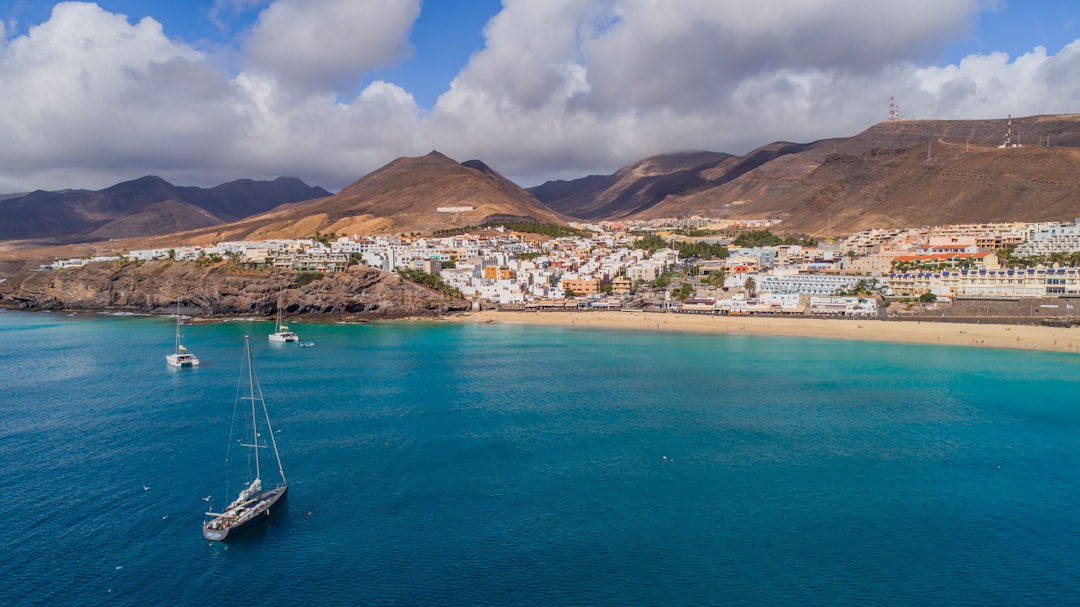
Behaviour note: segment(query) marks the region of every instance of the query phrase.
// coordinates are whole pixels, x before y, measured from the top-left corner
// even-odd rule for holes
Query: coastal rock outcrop
[[[338,274],[300,273],[289,271],[243,269],[227,261],[211,263],[164,261],[98,263],[76,268],[42,271],[18,272],[0,283],[0,307],[29,310],[99,311],[165,314],[174,312],[178,301],[184,314],[204,318],[276,314],[279,300],[286,316],[334,316],[359,320],[431,316],[468,310],[470,302],[445,296],[437,290],[370,267],[356,265]]]

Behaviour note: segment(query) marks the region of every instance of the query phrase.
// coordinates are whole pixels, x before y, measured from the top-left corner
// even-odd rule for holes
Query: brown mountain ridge
[[[0,198],[0,240],[36,240],[59,244],[156,235],[219,225],[276,207],[280,204],[328,196],[329,192],[321,188],[309,186],[297,178],[281,177],[272,181],[238,180],[210,188],[176,186],[156,176],[146,176],[97,191],[85,190],[40,191]]]
[[[289,224],[318,225],[314,228],[324,233],[351,234],[390,234],[414,232],[426,233],[451,227],[476,225],[497,220],[565,224],[565,220],[526,191],[478,160],[459,163],[435,150],[424,156],[415,158],[399,158],[353,183],[335,195],[321,200],[287,206],[275,212],[276,218],[264,215],[254,219],[264,224],[254,234],[260,236],[289,232]]]
[[[1066,221],[1080,216],[1080,198],[1077,194],[1077,148],[1080,144],[1080,115],[1013,118],[1011,131],[1006,120],[906,121],[880,123],[853,137],[822,140],[806,144],[775,142],[741,157],[706,153],[675,154],[651,158],[625,167],[611,176],[594,176],[567,182],[551,182],[529,190],[553,208],[570,216],[591,220],[626,220],[697,215],[719,218],[780,218],[776,231],[828,236],[874,227],[882,228],[993,221]],[[1020,147],[1001,148],[1007,132]]]
[[[611,175],[548,183],[526,191],[478,160],[459,163],[436,151],[417,158],[398,158],[333,195],[280,205],[266,212],[256,207],[267,202],[256,192],[227,212],[238,219],[221,224],[226,211],[171,194],[170,185],[152,177],[116,186],[119,196],[90,210],[108,216],[109,233],[96,226],[75,231],[64,224],[71,219],[62,212],[40,213],[33,208],[57,210],[43,192],[0,200],[0,226],[8,230],[31,217],[54,234],[79,234],[79,242],[98,240],[96,244],[28,252],[18,243],[1,243],[0,260],[116,253],[125,249],[168,247],[232,240],[311,237],[318,233],[371,235],[413,233],[429,234],[442,229],[513,220],[563,224],[571,218],[595,221],[702,215],[719,218],[780,218],[776,232],[831,236],[864,229],[998,221],[1069,221],[1080,216],[1080,115],[1013,118],[1012,139],[1024,147],[999,148],[1007,131],[1007,120],[907,121],[880,123],[854,136],[806,143],[774,142],[742,156],[713,152],[691,152],[653,157],[624,167]],[[79,190],[54,194],[85,196]]]
[[[529,193],[478,160],[459,163],[434,150],[423,157],[397,159],[360,179],[336,194],[322,198],[280,205],[269,211],[256,214],[227,224],[216,223],[188,230],[76,245],[59,243],[46,247],[39,243],[9,242],[0,247],[0,260],[52,259],[86,254],[105,255],[127,250],[206,244],[223,241],[251,239],[308,238],[317,234],[374,235],[384,234],[427,233],[447,228],[471,226],[500,221],[521,221],[565,225],[566,218],[548,208]],[[158,206],[155,211],[164,214],[167,210]]]
[[[447,228],[471,226],[494,221],[525,221],[565,225],[566,219],[548,208],[529,193],[479,161],[457,162],[434,150],[423,157],[401,157],[367,175],[332,196],[316,200],[282,205],[272,210],[230,224],[173,235],[172,241],[192,244],[228,240],[312,237],[316,234],[375,235],[385,234],[426,233]]]

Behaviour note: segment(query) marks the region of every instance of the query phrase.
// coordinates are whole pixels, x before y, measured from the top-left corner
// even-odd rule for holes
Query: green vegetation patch
[[[202,256],[195,260],[196,267],[202,268],[222,262],[224,257],[216,253],[210,253],[212,254]]]
[[[651,235],[634,242],[633,248],[645,250],[651,255],[662,249],[674,247],[681,257],[696,257],[707,260],[716,259],[726,259],[729,255],[729,249],[723,245],[700,242],[690,243],[677,241],[671,242],[656,235]]]
[[[325,274],[318,272],[301,272],[296,275],[296,283],[298,287],[302,287],[324,278]]]
[[[526,233],[534,233],[549,236],[550,238],[571,237],[590,237],[595,234],[589,231],[563,226],[530,222],[497,222],[499,223],[485,224],[491,226],[500,225],[509,230]]]
[[[397,271],[401,276],[415,283],[422,284],[437,290],[446,297],[463,300],[464,296],[460,290],[445,283],[439,275],[428,273],[418,269],[398,268]]]
[[[683,282],[681,286],[672,290],[672,298],[678,301],[683,301],[691,297],[695,291],[694,287],[689,283]]]
[[[432,236],[437,237],[446,237],[459,235],[479,228],[476,226],[465,226],[463,227],[458,227],[436,230],[432,232]]]
[[[739,247],[749,248],[765,246],[792,245],[816,246],[816,242],[812,239],[793,237],[789,237],[781,238],[768,230],[755,230],[742,233],[734,239],[733,244]]]
[[[494,221],[478,226],[468,226],[449,228],[433,231],[432,235],[436,237],[444,237],[457,235],[482,229],[487,229],[501,226],[512,231],[545,235],[551,238],[570,237],[590,237],[595,234],[590,231],[550,224],[545,224],[533,222],[515,222]]]

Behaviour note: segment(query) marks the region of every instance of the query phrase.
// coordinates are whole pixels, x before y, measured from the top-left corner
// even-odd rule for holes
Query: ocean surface
[[[163,358],[174,346],[171,318],[0,312],[0,605],[59,605],[1062,605],[1080,602],[1080,357],[1070,354],[729,335],[699,335],[482,324],[293,324],[313,348],[267,344],[273,323],[244,321],[184,326],[184,343],[203,360],[199,369],[170,370]],[[225,544],[205,541],[199,532],[207,505],[224,505],[224,461],[245,333],[252,334],[253,355],[290,483],[289,505],[260,528]]]

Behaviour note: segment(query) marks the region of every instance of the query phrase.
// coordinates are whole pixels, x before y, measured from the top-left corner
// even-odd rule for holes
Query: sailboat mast
[[[253,439],[252,445],[254,446],[255,457],[256,479],[261,478],[261,470],[259,460],[259,452],[257,422],[257,415],[255,403],[255,394],[254,379],[251,354],[250,349],[250,338],[245,334],[245,349],[249,378],[249,386],[252,415]]]
[[[259,399],[262,404],[264,416],[266,423],[268,432],[270,437],[270,441],[273,448],[281,479],[283,485],[287,485],[287,481],[285,477],[274,433],[270,419],[260,385],[259,388]]]
[[[180,303],[179,298],[177,302],[176,323],[175,348],[175,353],[180,354]]]
[[[282,311],[281,308],[281,289],[279,289],[279,294],[277,304],[277,326],[276,331],[280,333],[282,331],[281,326]]]

